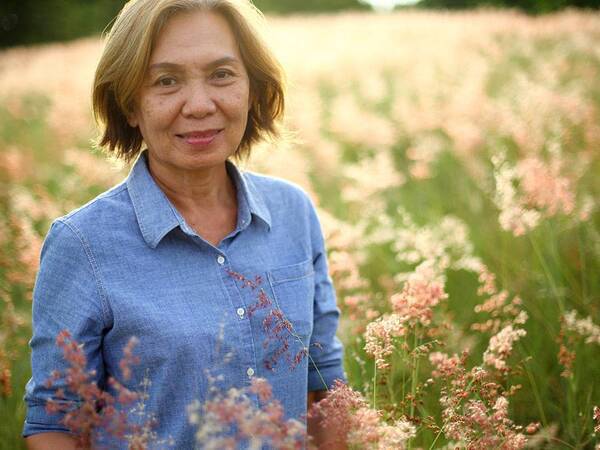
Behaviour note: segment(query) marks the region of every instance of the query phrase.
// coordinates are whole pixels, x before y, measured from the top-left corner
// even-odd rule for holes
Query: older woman
[[[67,389],[59,380],[50,389],[44,381],[66,364],[54,342],[60,330],[68,330],[84,351],[96,382],[104,387],[109,376],[120,378],[119,361],[130,336],[137,336],[139,362],[126,386],[135,391],[146,373],[151,381],[145,409],[157,419],[157,439],[171,439],[176,449],[194,448],[194,431],[186,418],[186,405],[208,397],[209,375],[219,389],[247,387],[255,376],[268,379],[288,418],[303,418],[308,403],[343,376],[341,343],[335,337],[339,314],[327,268],[323,239],[313,204],[298,187],[279,180],[241,171],[230,160],[248,155],[253,144],[268,134],[274,135],[284,104],[281,68],[255,32],[256,11],[243,0],[132,0],[126,5],[113,26],[96,73],[93,96],[94,109],[104,129],[101,144],[118,157],[135,162],[127,180],[53,223],[44,244],[33,303],[32,377],[26,389],[27,413],[24,434],[31,449],[71,448],[76,444],[58,415],[47,414],[44,406],[49,398],[76,405],[77,400],[68,392],[60,399],[56,389]],[[285,324],[276,333],[272,324],[275,319]]]

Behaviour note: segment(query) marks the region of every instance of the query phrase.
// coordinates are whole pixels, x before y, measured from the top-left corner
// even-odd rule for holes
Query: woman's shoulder
[[[250,171],[244,171],[243,175],[248,185],[248,189],[255,189],[257,193],[261,195],[266,200],[292,202],[298,202],[309,205],[311,204],[311,200],[305,189],[293,182],[285,179],[269,175],[262,174]]]
[[[115,186],[100,194],[86,203],[55,219],[55,222],[62,222],[70,228],[77,230],[89,230],[97,229],[102,226],[122,219],[127,215],[126,212],[131,210],[131,201],[127,192],[127,186],[125,180]]]

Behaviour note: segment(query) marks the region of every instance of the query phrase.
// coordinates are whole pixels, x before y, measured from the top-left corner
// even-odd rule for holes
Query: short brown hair
[[[136,94],[142,84],[157,37],[169,19],[175,14],[197,10],[210,11],[221,15],[226,19],[234,34],[249,77],[251,102],[246,129],[239,146],[234,155],[238,159],[249,155],[252,144],[267,137],[276,137],[279,133],[277,121],[283,116],[285,84],[284,73],[281,66],[259,34],[262,15],[248,0],[130,0],[122,9],[108,34],[104,50],[96,70],[92,96],[94,116],[101,127],[101,135],[98,144],[112,154],[127,161],[134,159],[140,152],[143,141],[139,128],[128,125],[127,116],[132,110]]]

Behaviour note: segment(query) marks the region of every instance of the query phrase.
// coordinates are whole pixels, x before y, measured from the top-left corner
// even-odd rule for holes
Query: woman
[[[185,412],[192,400],[206,401],[210,384],[222,389],[247,387],[254,376],[268,379],[289,418],[301,418],[309,404],[343,375],[341,343],[335,337],[339,313],[327,268],[324,243],[313,205],[301,190],[287,182],[240,171],[229,160],[248,155],[252,144],[268,134],[274,135],[284,104],[282,74],[277,62],[255,33],[256,11],[243,0],[132,0],[123,8],[111,31],[95,77],[93,100],[95,112],[103,127],[102,146],[127,161],[137,159],[127,180],[80,208],[54,222],[45,241],[34,295],[32,353],[32,377],[25,390],[28,409],[24,431],[30,449],[73,448],[75,444],[60,416],[46,413],[46,400],[55,399],[60,380],[49,389],[45,383],[52,371],[66,367],[54,338],[66,329],[82,347],[99,386],[104,386],[109,375],[120,379],[119,364],[123,349],[132,335],[140,340],[135,354],[141,359],[126,387],[137,391],[145,373],[151,381],[145,409],[156,417],[158,439],[171,439],[177,449],[194,447],[194,430],[188,423]],[[272,320],[285,324],[276,333]],[[68,393],[63,402],[76,402]]]

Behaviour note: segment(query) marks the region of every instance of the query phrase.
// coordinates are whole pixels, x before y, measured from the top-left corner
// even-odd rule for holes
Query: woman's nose
[[[196,83],[190,84],[185,95],[184,104],[182,108],[182,114],[185,116],[189,116],[199,118],[215,113],[217,108],[214,100],[212,97],[213,94],[210,88],[202,83]]]

